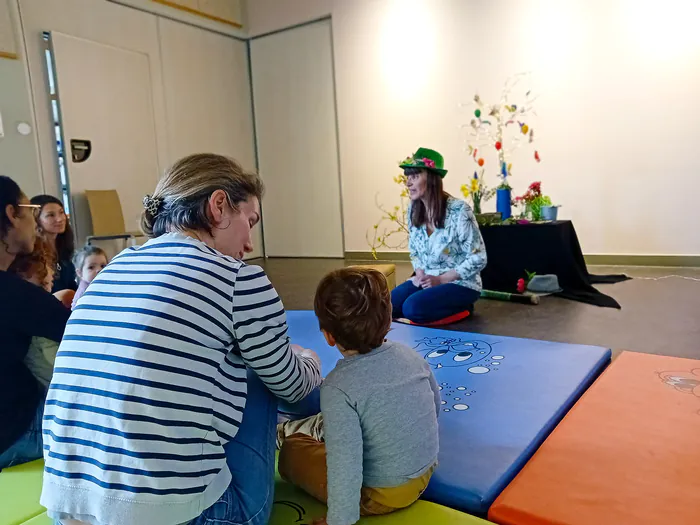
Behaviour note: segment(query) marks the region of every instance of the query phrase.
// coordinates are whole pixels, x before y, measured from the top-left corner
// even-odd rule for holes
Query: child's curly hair
[[[55,268],[57,261],[55,252],[46,240],[37,236],[33,251],[29,254],[18,255],[8,269],[8,271],[17,275],[26,280],[34,280],[37,282],[43,282],[47,279],[49,268]]]
[[[331,334],[340,346],[347,350],[355,350],[363,354],[381,346],[391,326],[392,316],[391,298],[385,276],[377,270],[359,267],[348,267],[330,273],[323,278],[317,288],[314,304],[314,310],[319,322],[320,328]]]

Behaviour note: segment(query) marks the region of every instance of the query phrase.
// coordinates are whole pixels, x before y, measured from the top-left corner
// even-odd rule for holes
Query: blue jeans
[[[425,289],[416,286],[409,280],[400,285],[392,291],[393,318],[406,318],[416,323],[427,323],[437,321],[472,308],[476,300],[480,297],[480,293],[469,288],[451,283]]]
[[[255,373],[249,370],[247,377],[247,399],[243,414],[242,422],[235,438],[224,446],[228,466],[232,474],[232,480],[228,488],[218,501],[189,524],[192,525],[266,525],[270,517],[274,496],[275,456],[276,444],[277,400],[264,385]]]
[[[42,396],[38,404],[35,415],[31,422],[29,427],[21,437],[12,445],[6,450],[0,454],[0,470],[9,467],[29,462],[43,457],[42,421],[44,408],[44,397]]]

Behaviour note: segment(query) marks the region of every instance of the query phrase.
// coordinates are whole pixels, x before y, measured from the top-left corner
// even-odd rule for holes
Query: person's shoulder
[[[116,260],[125,256],[168,256],[175,258],[182,257],[191,261],[198,266],[210,264],[222,269],[226,269],[237,272],[244,262],[226,255],[210,247],[197,239],[177,233],[167,233],[158,237],[151,239],[141,246],[127,248],[113,259]]]
[[[242,283],[270,284],[270,282],[268,277],[263,268],[257,265],[250,265],[239,260],[240,264],[238,268],[236,281]]]
[[[388,340],[385,344],[390,346],[389,353],[392,359],[396,360],[397,358],[411,365],[415,365],[422,366],[425,362],[422,356],[413,348],[403,343]]]
[[[417,355],[414,349],[407,345],[403,343],[396,341],[387,339],[384,344],[387,346],[390,353],[398,353],[402,355]]]
[[[13,291],[17,290],[30,289],[35,286],[16,275],[10,272],[6,271],[0,271],[0,288],[4,291]]]
[[[451,211],[457,211],[461,212],[466,208],[470,208],[467,202],[461,199],[450,196],[447,201],[447,209]]]
[[[448,215],[455,217],[462,217],[466,216],[469,217],[473,215],[473,211],[470,205],[464,200],[452,197],[448,197],[447,210]]]

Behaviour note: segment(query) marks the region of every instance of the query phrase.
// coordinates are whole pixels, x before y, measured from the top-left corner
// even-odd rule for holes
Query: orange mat
[[[558,426],[530,461],[490,508],[489,520],[502,525],[659,525],[700,525],[700,361],[626,352],[621,354],[585,394]]]

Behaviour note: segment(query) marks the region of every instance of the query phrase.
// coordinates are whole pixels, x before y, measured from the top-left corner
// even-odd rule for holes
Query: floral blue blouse
[[[475,217],[469,205],[461,200],[448,197],[444,229],[436,229],[429,237],[425,225],[418,227],[411,225],[411,206],[409,205],[407,217],[409,218],[409,245],[410,255],[414,270],[423,269],[426,274],[437,276],[452,270],[456,270],[461,279],[452,282],[481,292],[482,286],[480,274],[487,264],[486,249]]]

